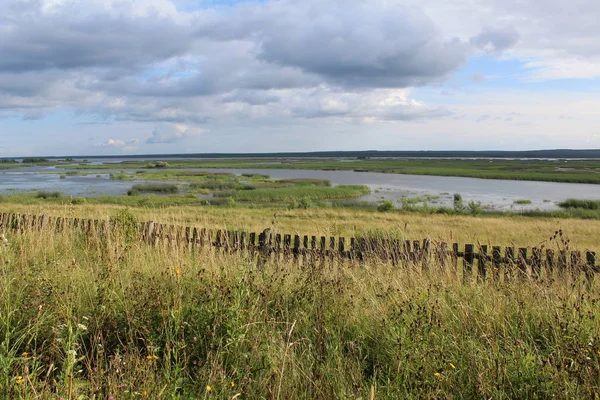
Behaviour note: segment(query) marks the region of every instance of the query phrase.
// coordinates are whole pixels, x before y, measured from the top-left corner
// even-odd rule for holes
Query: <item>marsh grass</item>
[[[513,202],[513,203],[519,205],[528,205],[532,204],[532,201],[527,199],[518,199]]]
[[[152,248],[131,239],[124,228],[96,239],[76,232],[7,234],[8,246],[0,248],[0,311],[0,395],[4,398],[165,398],[240,398],[368,398],[387,399],[410,398],[593,398],[599,390],[600,359],[598,283],[589,291],[577,280],[489,282],[462,284],[456,276],[434,267],[427,272],[416,266],[397,268],[383,262],[361,265],[307,264],[302,267],[282,259],[269,261],[260,268],[243,254],[226,255],[206,249],[191,251],[167,244]],[[125,225],[136,223],[124,214],[115,218]]]
[[[507,160],[503,159],[485,160],[435,159],[360,159],[351,161],[327,160],[279,160],[273,164],[274,160],[255,158],[257,159],[188,160],[170,161],[171,168],[229,168],[323,170],[347,170],[361,172],[372,172],[406,174],[467,177],[487,179],[525,180],[600,184],[600,177],[597,172],[600,166],[597,160],[568,160],[568,164],[563,160]],[[110,169],[139,168],[145,167],[145,162],[140,161],[86,166],[81,168]]]
[[[179,192],[179,187],[174,184],[137,184],[132,186],[132,188],[128,191],[128,195],[133,196],[131,195],[136,195],[142,193],[149,193],[170,194],[174,194]]]
[[[253,190],[244,191],[240,191],[233,194],[234,198],[239,201],[255,202],[259,203],[264,202],[292,201],[304,198],[308,198],[312,200],[343,199],[356,198],[369,193],[370,189],[368,187],[359,185],[341,185],[333,187],[308,185],[301,185],[284,188],[261,188]]]
[[[600,210],[600,200],[580,199],[570,198],[558,204],[561,208],[570,209],[595,210]]]

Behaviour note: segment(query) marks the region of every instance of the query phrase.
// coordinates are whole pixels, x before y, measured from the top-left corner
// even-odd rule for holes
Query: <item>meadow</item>
[[[178,162],[111,166],[111,179],[132,181],[129,195],[73,198],[55,191],[1,195],[0,212],[106,220],[118,228],[90,235],[78,230],[14,231],[0,227],[0,398],[61,399],[293,399],[540,398],[597,398],[600,392],[600,283],[569,274],[544,275],[541,279],[463,281],[459,275],[434,263],[427,270],[409,261],[396,266],[385,260],[338,263],[296,263],[285,257],[259,261],[246,252],[232,254],[210,247],[191,249],[166,242],[154,247],[138,240],[135,228],[142,221],[200,228],[260,232],[267,228],[281,234],[354,237],[385,236],[400,239],[496,246],[536,247],[599,251],[600,209],[596,201],[570,199],[561,204],[562,210],[522,214],[493,212],[463,201],[456,193],[454,208],[432,206],[433,199],[400,199],[400,210],[380,204],[351,203],[369,190],[362,186],[332,186],[329,181],[310,179],[276,180],[266,176],[176,170],[191,165]],[[543,172],[550,179],[556,168],[541,172],[542,165],[532,161],[530,171],[520,170],[517,180]],[[202,168],[246,165],[244,160],[202,161]],[[392,161],[356,160],[382,172],[405,171],[387,169]],[[568,176],[592,176],[592,162],[575,167]],[[356,163],[322,164],[311,167],[354,168]],[[86,174],[85,170],[71,170],[64,175]],[[120,172],[129,167],[138,172]],[[561,179],[571,179],[560,170]]]
[[[599,292],[597,279],[591,287],[568,275],[556,279],[472,282],[464,284],[456,276],[433,266],[429,272],[409,263],[397,268],[383,261],[333,267],[315,262],[301,266],[280,258],[260,265],[245,254],[224,254],[209,248],[191,250],[165,244],[153,248],[141,242],[131,233],[137,217],[127,210],[103,209],[119,227],[104,234],[88,235],[76,230],[7,232],[0,246],[1,279],[0,300],[0,394],[1,398],[125,399],[148,398],[202,399],[288,399],[293,398],[338,399],[457,398],[595,398],[600,390]]]

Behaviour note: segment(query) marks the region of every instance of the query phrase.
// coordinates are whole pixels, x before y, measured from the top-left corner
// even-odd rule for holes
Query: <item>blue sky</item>
[[[348,150],[501,149],[600,148],[600,44],[597,39],[600,3],[589,0],[572,0],[567,10],[561,0],[343,0],[190,1],[186,0],[8,0],[0,3],[0,156],[61,155]]]

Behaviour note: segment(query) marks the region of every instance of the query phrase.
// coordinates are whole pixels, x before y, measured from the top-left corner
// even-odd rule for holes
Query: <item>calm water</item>
[[[318,178],[330,180],[334,185],[347,184],[357,184],[369,186],[373,192],[363,200],[375,201],[385,199],[396,201],[403,196],[413,197],[436,196],[438,199],[430,199],[430,204],[443,205],[452,205],[452,193],[460,193],[465,203],[472,200],[501,209],[521,209],[536,208],[545,209],[556,208],[556,203],[570,197],[596,199],[600,199],[600,185],[522,181],[492,180],[468,178],[406,175],[345,171],[276,170],[258,169],[190,169],[190,171],[208,171],[219,172],[264,174],[276,179],[297,178]],[[62,171],[54,167],[31,167],[17,170],[0,171],[0,194],[29,192],[35,190],[61,191],[67,195],[78,196],[120,195],[127,192],[135,182],[110,180],[107,170],[83,171],[92,175],[84,176],[68,176],[64,179],[54,172]],[[518,199],[526,199],[532,201],[531,205],[523,206],[513,204]],[[136,170],[123,170],[130,173]]]

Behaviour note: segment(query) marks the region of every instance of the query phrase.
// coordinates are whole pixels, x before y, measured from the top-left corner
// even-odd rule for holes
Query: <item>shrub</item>
[[[470,213],[473,215],[479,215],[483,211],[482,206],[480,202],[470,201],[468,204],[468,208]]]
[[[462,197],[463,196],[459,193],[455,193],[453,196],[453,201],[454,209],[457,211],[463,211],[464,209],[464,205]]]
[[[36,195],[37,198],[46,199],[53,198],[57,199],[62,197],[62,193],[60,192],[53,192],[43,191],[39,191]]]
[[[299,200],[298,204],[298,208],[307,209],[311,208],[313,204],[311,198],[309,197],[303,197]]]
[[[147,168],[167,168],[171,165],[168,164],[168,162],[162,161],[158,161],[156,162],[151,162],[147,164]]]
[[[377,211],[382,212],[388,212],[393,210],[394,208],[392,201],[388,200],[384,200],[378,205],[377,210]]]

